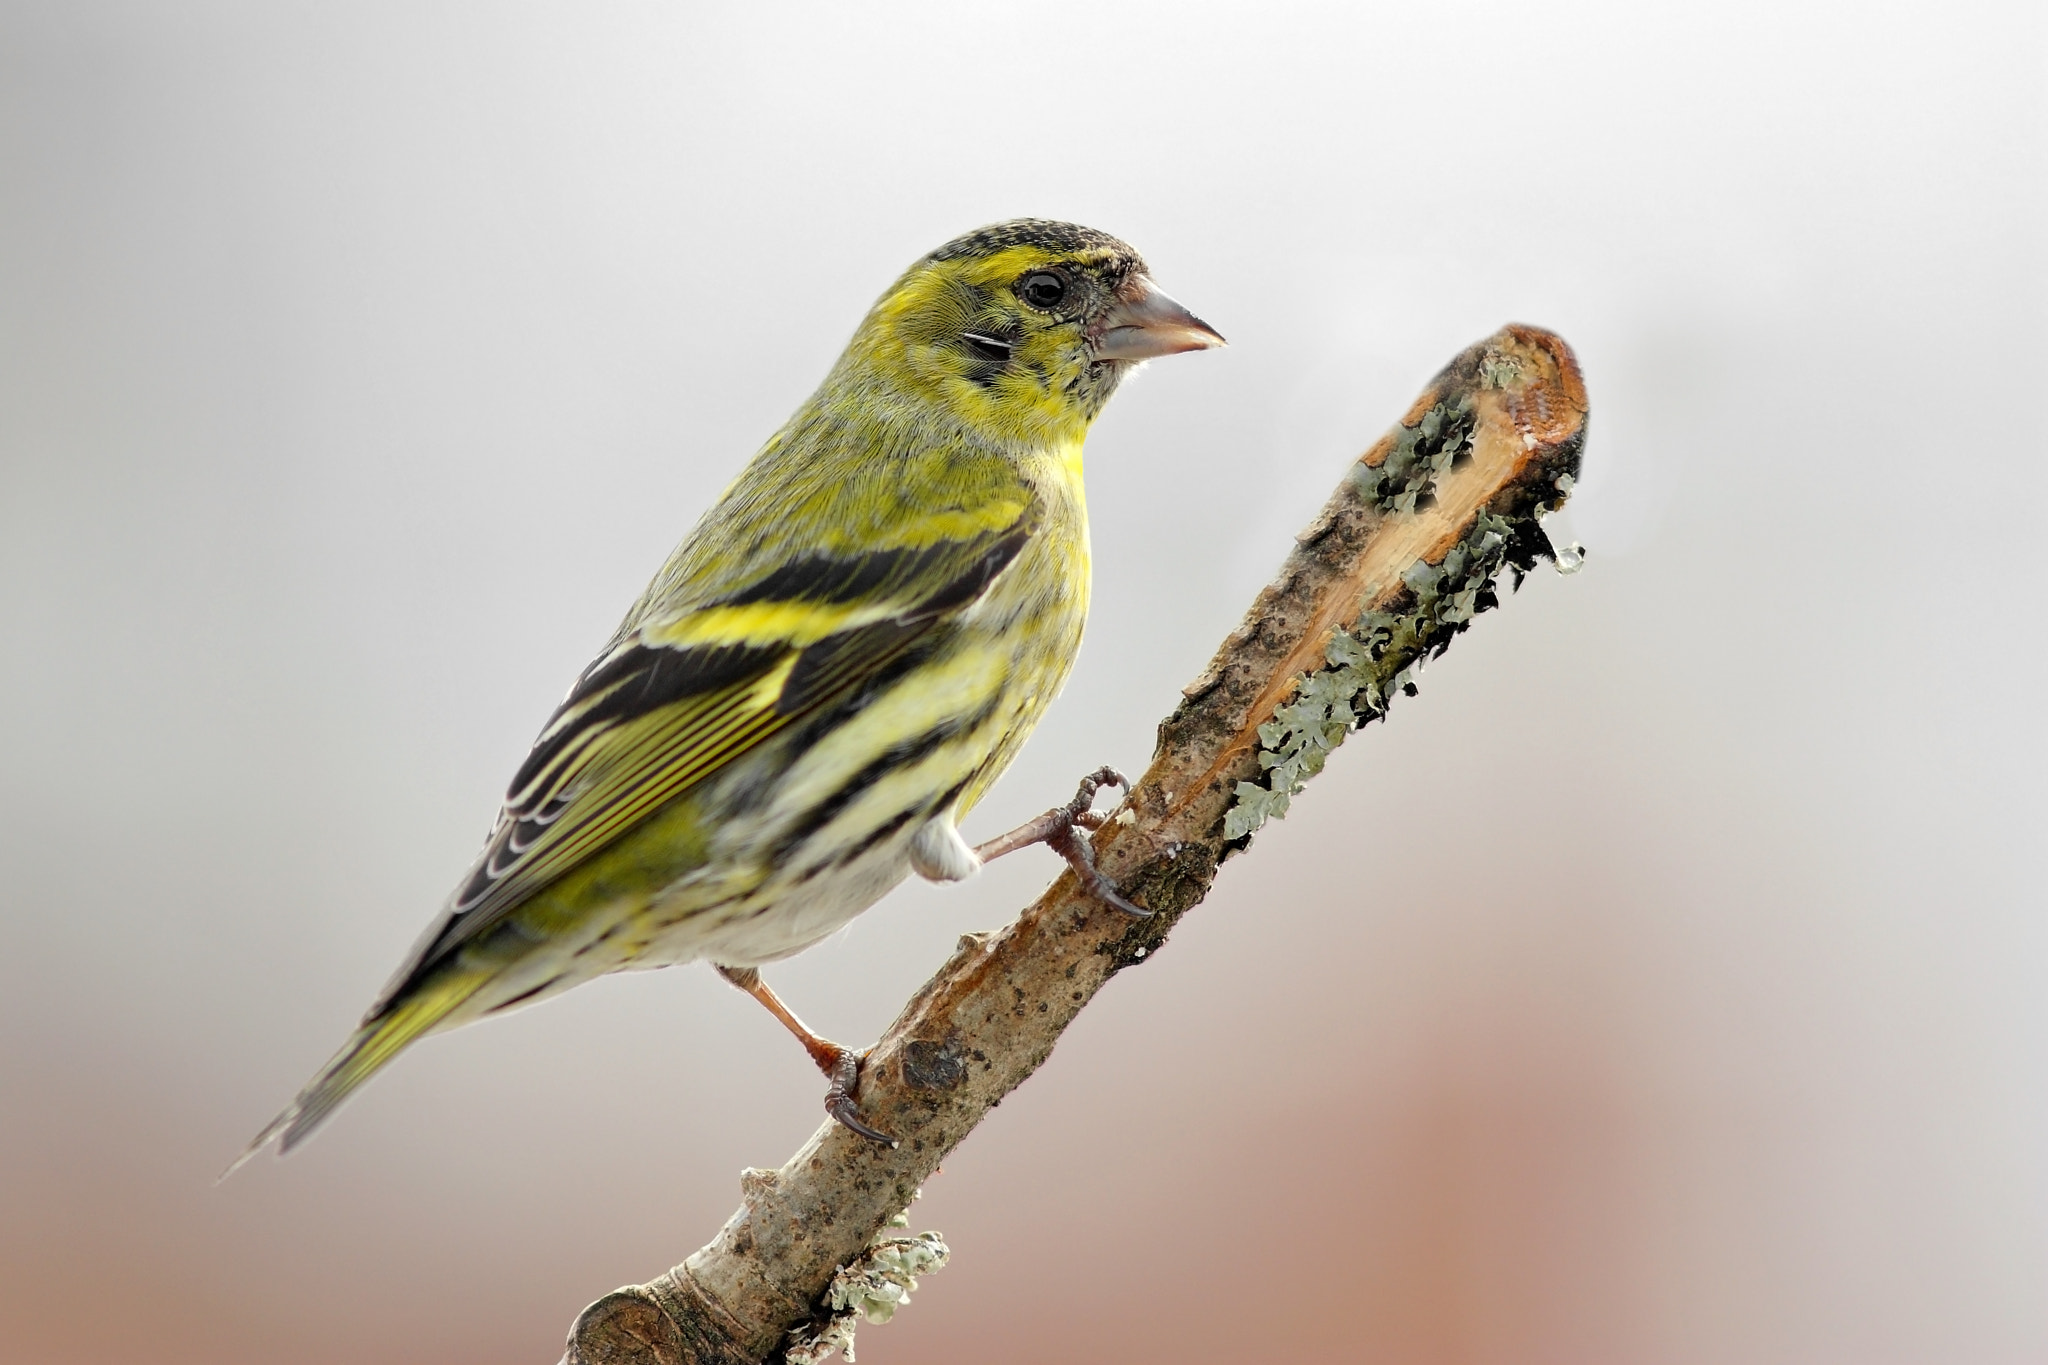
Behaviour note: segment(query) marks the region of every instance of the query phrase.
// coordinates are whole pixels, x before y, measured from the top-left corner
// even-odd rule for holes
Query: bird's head
[[[871,396],[893,401],[889,406],[941,411],[990,438],[1008,442],[1077,442],[1125,374],[1150,358],[1224,345],[1223,338],[1155,285],[1135,249],[1103,232],[1068,223],[1022,218],[990,226],[951,241],[915,263],[873,307],[841,363]]]

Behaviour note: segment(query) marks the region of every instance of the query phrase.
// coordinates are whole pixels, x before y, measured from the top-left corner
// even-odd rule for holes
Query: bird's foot
[[[899,1145],[897,1140],[866,1123],[861,1117],[855,1095],[858,1085],[860,1066],[866,1055],[839,1048],[837,1058],[828,1066],[821,1066],[830,1081],[824,1103],[825,1110],[836,1121],[861,1137],[895,1148]]]
[[[1093,847],[1083,832],[1099,829],[1109,817],[1092,809],[1095,797],[1103,786],[1116,786],[1129,793],[1131,782],[1113,767],[1104,766],[1082,779],[1071,802],[1051,810],[1011,832],[978,846],[974,851],[983,863],[1033,843],[1043,843],[1062,856],[1087,890],[1108,905],[1130,915],[1144,917],[1153,913],[1123,898],[1095,863]]]
[[[895,1148],[897,1140],[865,1123],[860,1116],[855,1094],[864,1053],[856,1053],[818,1035],[800,1021],[761,978],[758,968],[719,965],[716,969],[727,981],[759,1000],[798,1040],[814,1063],[829,1079],[824,1108],[837,1122],[863,1137]]]
[[[1153,912],[1137,905],[1124,898],[1109,879],[1096,865],[1092,844],[1080,831],[1099,827],[1100,816],[1093,825],[1075,820],[1049,834],[1043,842],[1063,857],[1084,886],[1093,896],[1119,911],[1137,917],[1149,917]]]

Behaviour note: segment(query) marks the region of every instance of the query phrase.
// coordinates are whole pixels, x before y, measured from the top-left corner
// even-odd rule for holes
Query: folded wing
[[[979,598],[1035,534],[1035,520],[1026,512],[1005,527],[854,554],[809,554],[791,559],[730,592],[673,615],[645,617],[587,670],[543,730],[511,784],[498,823],[474,867],[369,1013],[378,1016],[420,979],[539,890],[630,830],[658,808],[886,666],[921,636]]]

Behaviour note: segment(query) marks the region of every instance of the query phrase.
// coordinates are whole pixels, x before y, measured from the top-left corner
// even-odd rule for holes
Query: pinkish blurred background
[[[468,861],[537,723],[706,501],[821,375],[868,301],[914,256],[966,227],[1020,212],[1073,218],[1126,234],[1233,347],[1158,366],[1118,399],[1090,445],[1098,608],[1068,696],[968,831],[983,836],[1042,808],[1097,762],[1141,766],[1162,715],[1341,472],[1450,354],[1511,318],[1557,328],[1579,349],[1595,410],[1574,528],[1593,556],[1575,579],[1542,574],[1427,673],[1421,695],[1351,745],[1149,965],[1114,982],[1043,1069],[932,1180],[912,1222],[945,1231],[957,1257],[892,1325],[862,1332],[861,1361],[2024,1362],[2048,1360],[2048,897],[2041,892],[2048,657],[2042,602],[2048,63],[2042,8],[2015,4],[1270,6],[9,3],[0,20],[0,1362],[551,1362],[578,1307],[695,1249],[735,1205],[740,1167],[779,1163],[818,1122],[819,1083],[771,1021],[701,968],[614,979],[410,1053],[300,1155],[212,1178],[339,1040]],[[911,887],[771,979],[827,1033],[870,1039],[965,930],[997,926],[1054,872],[1031,853],[958,890]]]

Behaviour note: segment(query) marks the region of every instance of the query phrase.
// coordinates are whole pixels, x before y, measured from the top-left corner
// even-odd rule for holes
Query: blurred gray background
[[[981,838],[1043,808],[1098,762],[1141,767],[1163,715],[1343,470],[1453,352],[1511,319],[1554,327],[1578,348],[1595,409],[1574,527],[1592,559],[1575,579],[1543,573],[1427,672],[1420,697],[1354,742],[1146,968],[1118,978],[1035,1077],[933,1179],[912,1222],[947,1233],[957,1262],[860,1346],[870,1365],[947,1361],[2014,1362],[2048,1359],[2048,899],[2040,891],[2048,654],[2041,601],[2048,50],[2040,6],[2002,4],[912,5],[7,3],[0,18],[0,1356],[6,1362],[550,1362],[579,1306],[696,1248],[736,1204],[741,1167],[778,1164],[819,1121],[820,1081],[772,1021],[701,967],[612,979],[410,1052],[301,1154],[213,1176],[332,1049],[465,867],[537,725],[698,512],[823,373],[871,298],[922,250],[1012,214],[1069,217],[1126,235],[1232,348],[1160,364],[1117,398],[1089,446],[1098,606],[1068,694],[968,831]],[[1001,924],[1056,870],[1031,852],[956,890],[910,887],[771,979],[826,1033],[870,1040],[964,931]]]

